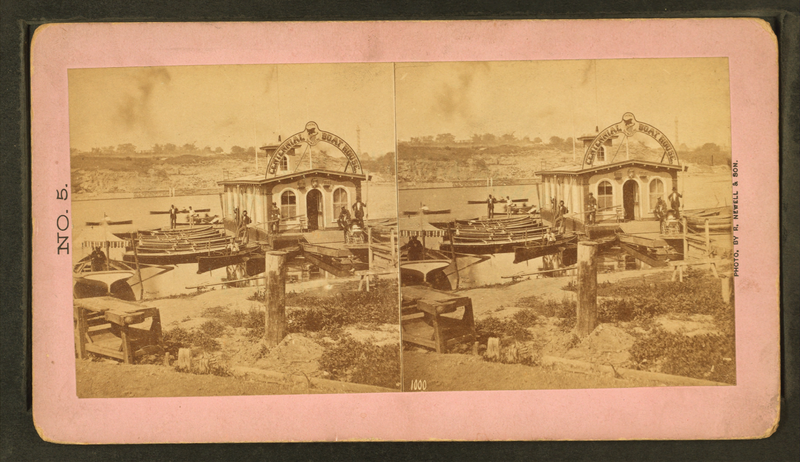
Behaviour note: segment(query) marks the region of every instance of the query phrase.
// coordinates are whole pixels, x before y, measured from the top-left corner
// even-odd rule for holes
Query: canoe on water
[[[169,214],[171,212],[168,210],[166,211],[150,211],[150,214],[153,215],[165,214]],[[211,208],[206,208],[204,209],[198,209],[192,211],[195,213],[203,213],[210,212]],[[189,210],[187,209],[181,209],[176,213],[179,213],[184,214],[189,212]]]
[[[426,215],[447,214],[451,213],[451,209],[442,209],[440,210],[423,210],[423,214]],[[419,214],[419,211],[404,211],[403,214],[407,216],[415,216]]]
[[[484,204],[484,205],[488,204],[488,198],[483,200],[478,201],[472,200],[468,201],[468,204],[472,205],[479,204]],[[518,203],[523,203],[530,202],[529,199],[512,199],[511,202]],[[496,197],[494,203],[506,203],[506,199],[498,199]]]

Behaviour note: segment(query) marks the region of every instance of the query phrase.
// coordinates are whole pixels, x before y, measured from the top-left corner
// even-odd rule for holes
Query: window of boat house
[[[601,162],[605,162],[605,146],[601,146],[597,152],[597,153],[595,161]]]
[[[280,170],[283,171],[288,171],[289,167],[288,166],[288,157],[289,156],[285,155],[281,158],[280,165]]]
[[[649,185],[649,207],[652,212],[655,208],[658,198],[664,196],[664,184],[661,180],[656,178],[651,181]]]
[[[598,204],[598,209],[603,210],[601,209],[609,208],[613,206],[613,188],[612,184],[608,181],[603,180],[598,185],[598,192],[597,196]]]
[[[348,204],[349,204],[347,192],[344,188],[336,188],[333,193],[333,199],[334,211],[337,218],[343,206],[346,209],[348,209]]]
[[[281,219],[290,219],[295,218],[297,214],[296,195],[291,191],[284,191],[281,195]]]

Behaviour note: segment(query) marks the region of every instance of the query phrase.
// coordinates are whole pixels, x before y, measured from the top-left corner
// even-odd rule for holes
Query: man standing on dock
[[[365,210],[366,204],[362,202],[360,197],[357,197],[356,202],[352,205],[353,210],[354,220],[360,228],[364,229],[364,224],[363,219],[365,214]]]
[[[351,223],[351,217],[350,213],[345,206],[342,206],[339,216],[337,221],[339,226],[343,231],[344,235],[344,242],[347,243],[347,238]]]
[[[680,219],[680,210],[682,194],[678,193],[677,187],[672,187],[672,193],[668,196],[668,200],[670,204],[672,210],[674,210],[676,219]]]
[[[563,234],[566,229],[566,225],[565,218],[568,212],[568,210],[565,205],[563,200],[561,200],[556,210],[555,218],[554,223],[555,226],[558,230],[559,234]]]
[[[494,215],[494,199],[491,193],[488,197],[487,204],[487,217],[488,219],[492,219]]]
[[[170,229],[175,229],[177,224],[177,219],[178,209],[172,204],[169,212],[170,216]]]
[[[251,220],[248,215],[247,211],[243,211],[241,219],[240,231],[241,233],[241,240],[242,244],[246,244],[249,240],[249,236],[247,226],[250,224]]]
[[[589,192],[589,196],[587,200],[588,215],[587,219],[587,223],[591,225],[595,224],[596,220],[597,203],[597,199],[594,197],[592,192]]]

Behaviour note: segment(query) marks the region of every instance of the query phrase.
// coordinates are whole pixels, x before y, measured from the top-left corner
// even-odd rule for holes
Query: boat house
[[[663,133],[651,125],[636,120],[633,114],[627,112],[620,122],[614,124],[593,136],[579,137],[586,149],[582,164],[578,166],[568,166],[539,172],[542,182],[541,199],[542,207],[551,215],[562,200],[569,211],[566,219],[568,228],[582,230],[586,224],[589,192],[598,200],[597,223],[618,223],[628,221],[654,219],[653,211],[659,197],[666,200],[673,187],[678,187],[678,172],[682,170],[675,148]],[[632,159],[628,145],[628,139],[637,133],[644,134],[655,140],[663,150],[659,158]]]
[[[226,229],[235,230],[237,217],[246,211],[251,220],[249,237],[258,241],[270,241],[279,234],[284,236],[311,231],[338,228],[337,220],[342,207],[349,209],[354,202],[361,199],[362,182],[367,180],[357,155],[347,142],[335,134],[320,130],[315,122],[308,122],[303,131],[288,137],[280,144],[261,147],[269,158],[265,173],[218,181],[223,186],[222,201],[223,216]],[[337,150],[344,155],[344,161],[327,156],[328,150]],[[319,151],[316,158],[312,156],[315,145]]]

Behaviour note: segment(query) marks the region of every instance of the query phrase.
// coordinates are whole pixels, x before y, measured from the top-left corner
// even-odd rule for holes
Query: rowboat
[[[79,261],[73,268],[73,294],[76,299],[110,295],[122,299],[131,301],[141,299],[143,284],[145,293],[150,279],[174,269],[173,266],[154,265],[140,264],[137,272],[136,265],[128,262],[116,260],[108,260],[103,263],[104,270],[93,270],[90,255]]]
[[[168,214],[170,213],[170,209],[166,211],[150,211],[150,215]],[[204,209],[198,209],[192,211],[195,213],[203,213],[210,212],[210,208],[206,208]],[[189,212],[189,210],[187,209],[182,209],[177,211],[177,213],[179,213],[184,214]]]
[[[525,246],[518,246],[514,248],[515,258],[513,263],[518,263],[547,255],[556,253],[563,249],[577,248],[577,235],[573,233],[568,233],[557,238],[554,242],[546,243],[541,239],[536,243],[531,242]]]
[[[473,200],[467,201],[468,204],[473,205],[480,204],[484,204],[484,205],[488,204],[488,198],[484,200],[481,200],[477,201]],[[525,203],[530,201],[527,199],[512,199],[511,202],[518,203]],[[494,203],[507,203],[506,199],[496,199],[495,198]]]
[[[440,272],[451,265],[451,261],[447,259],[437,259],[433,260],[403,261],[400,264],[401,281],[406,285],[416,285],[427,282],[433,285],[436,272]]]
[[[423,214],[426,215],[447,214],[451,213],[451,209],[441,209],[439,210],[422,210]],[[405,211],[402,213],[406,216],[415,216],[419,214],[419,211]]]
[[[257,252],[258,248],[256,247],[243,250],[225,255],[210,255],[198,256],[197,259],[198,267],[197,274],[201,274],[218,268],[246,263],[248,263],[251,258],[257,258],[259,255],[263,261],[263,255],[261,255]]]

